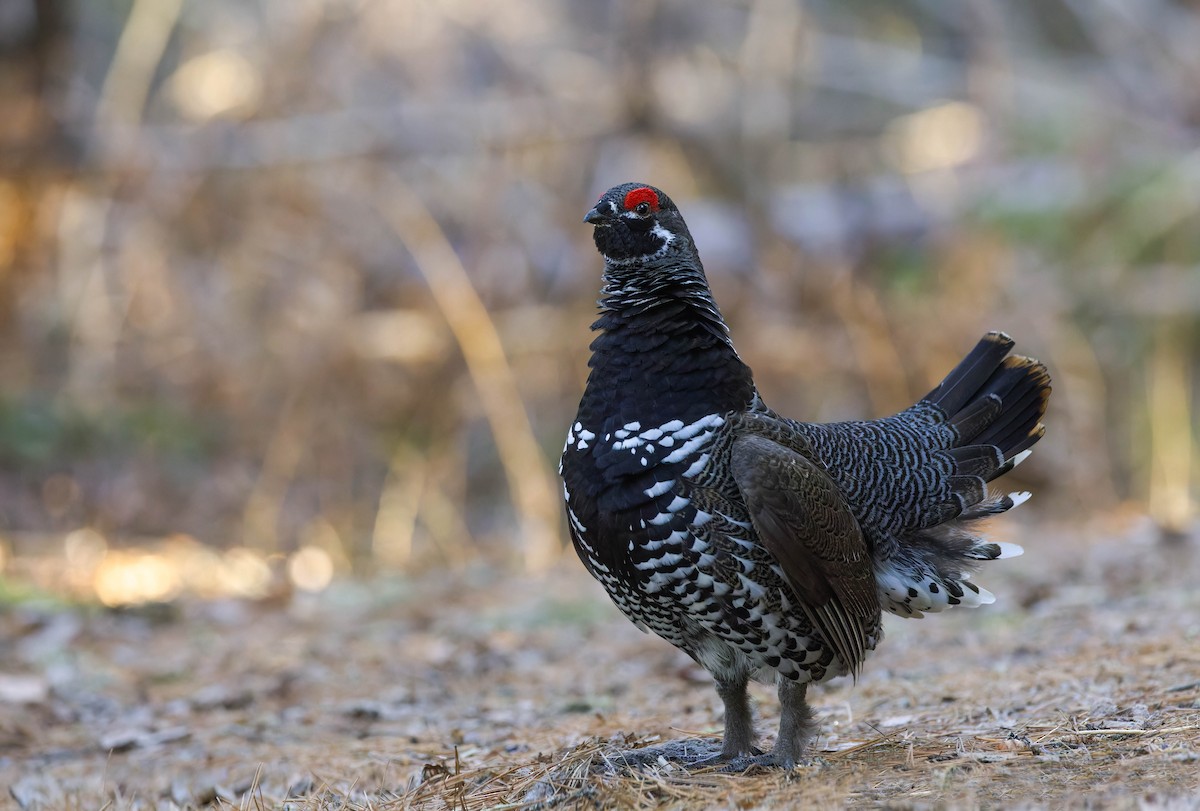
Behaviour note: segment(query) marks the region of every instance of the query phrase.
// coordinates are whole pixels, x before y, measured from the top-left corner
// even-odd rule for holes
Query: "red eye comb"
[[[644,202],[648,203],[653,211],[657,211],[660,206],[658,195],[654,190],[648,187],[640,187],[627,193],[624,199],[623,204],[624,209],[628,211],[632,210],[638,205]]]

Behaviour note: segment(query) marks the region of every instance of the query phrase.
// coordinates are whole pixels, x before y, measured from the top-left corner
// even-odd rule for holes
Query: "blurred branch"
[[[1107,262],[1120,266],[1136,260],[1146,246],[1200,212],[1200,149],[1195,149],[1163,167],[1153,178],[1127,194],[1115,211],[1098,226],[1083,245],[1080,254],[1086,264],[1095,265]],[[1125,223],[1120,243],[1112,242],[1112,222]]]
[[[348,107],[334,111],[239,122],[221,121],[200,128],[193,124],[112,125],[108,141],[125,146],[119,157],[92,157],[92,168],[150,165],[167,170],[200,172],[223,169],[249,169],[377,156],[381,153],[419,154],[427,158],[441,154],[474,154],[486,148],[508,148],[545,143],[548,131],[554,132],[556,141],[585,141],[612,131],[618,124],[608,104],[587,105],[581,102],[551,103],[541,96],[496,95],[478,99],[452,99],[435,103],[408,102],[392,107]]]
[[[1098,354],[1092,338],[1068,318],[1047,321],[1045,343],[1055,348],[1055,362],[1051,363],[1054,391],[1048,419],[1052,430],[1061,431],[1071,449],[1087,447],[1086,462],[1081,463],[1082,456],[1073,456],[1068,460],[1059,459],[1060,469],[1049,472],[1051,476],[1057,475],[1068,485],[1067,489],[1091,509],[1093,505],[1118,502],[1118,495],[1114,487],[1112,450],[1107,441],[1097,441],[1097,437],[1107,437],[1113,432],[1112,407],[1112,389],[1105,378],[1106,362]]]
[[[873,289],[868,285],[857,282],[850,273],[840,274],[833,293],[832,301],[838,317],[849,335],[853,351],[875,413],[886,414],[909,402],[909,389],[905,375],[905,364],[896,348],[896,343],[889,326],[886,313]]]
[[[304,439],[311,421],[306,411],[298,407],[299,393],[293,392],[279,410],[275,427],[261,463],[259,475],[245,503],[243,515],[243,544],[267,552],[278,552],[278,527],[281,510],[289,485],[294,477],[307,444]]]
[[[494,323],[443,230],[415,194],[394,174],[391,179],[391,193],[382,203],[383,214],[414,259],[462,351],[506,473],[509,489],[521,519],[525,564],[531,571],[543,570],[555,560],[562,548],[557,533],[559,503],[551,476],[537,442],[513,373]]]
[[[115,131],[113,125],[121,124],[135,126],[140,122],[155,72],[161,60],[181,12],[182,0],[134,0],[102,88],[95,115],[98,131],[103,136]]]
[[[78,393],[110,391],[121,323],[128,301],[110,288],[109,261],[105,247],[113,198],[94,193],[78,184],[68,188],[64,196],[57,235],[59,242],[59,282],[72,324],[75,343],[70,359],[69,383]],[[135,0],[118,42],[97,103],[92,133],[104,157],[109,153],[107,138],[115,132],[134,133],[139,125],[152,80],[177,21],[182,0]]]
[[[868,39],[814,31],[807,40],[815,58],[803,78],[812,85],[882,100],[907,109],[920,109],[933,103],[961,97],[965,86],[961,61]],[[1169,143],[1177,143],[1183,121],[1148,116],[1143,108],[1113,103],[1112,97],[1091,91],[1090,78],[1082,67],[1077,73],[1061,62],[1050,69],[1038,62],[1021,71],[1010,74],[986,65],[974,66],[975,80],[993,84],[999,79],[1009,84],[1015,97],[1006,112],[1015,118],[1044,123],[1047,116],[1091,121],[1095,126],[1119,127],[1164,138]]]
[[[1151,438],[1149,512],[1166,533],[1182,534],[1189,526],[1195,515],[1190,493],[1192,453],[1195,427],[1190,395],[1192,388],[1192,370],[1187,353],[1188,337],[1187,332],[1170,323],[1160,323],[1154,334],[1154,347],[1149,370],[1148,389],[1148,413]]]
[[[392,455],[388,472],[381,494],[372,535],[371,552],[381,565],[406,568],[411,559],[417,520],[429,473],[426,459],[401,442]]]

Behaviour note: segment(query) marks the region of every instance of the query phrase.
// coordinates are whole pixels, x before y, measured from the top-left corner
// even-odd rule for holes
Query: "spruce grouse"
[[[1014,342],[1002,332],[989,332],[935,389],[910,408],[885,419],[824,424],[803,423],[781,417],[763,403],[712,296],[693,240],[676,205],[657,188],[632,182],[609,189],[585,217],[606,264],[589,377],[560,462],[571,538],[584,565],[632,622],[676,645],[712,674],[725,709],[724,739],[719,751],[694,741],[626,753],[630,763],[668,758],[696,763],[793,766],[817,727],[805,699],[807,685],[857,672],[881,638],[881,609],[905,617],[994,602],[993,595],[968,579],[979,563],[1021,553],[1019,546],[980,539],[974,522],[1016,507],[1029,493],[990,495],[986,484],[1012,469],[1041,437],[1050,384],[1046,368],[1036,360],[1008,354]],[[776,744],[765,755],[757,749],[746,685],[751,678],[776,682],[782,712]]]

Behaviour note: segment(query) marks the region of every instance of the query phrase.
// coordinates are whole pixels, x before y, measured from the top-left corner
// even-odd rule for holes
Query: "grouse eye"
[[[625,196],[622,207],[625,211],[633,213],[640,217],[645,217],[660,207],[659,197],[655,190],[649,187],[639,187],[628,192]]]

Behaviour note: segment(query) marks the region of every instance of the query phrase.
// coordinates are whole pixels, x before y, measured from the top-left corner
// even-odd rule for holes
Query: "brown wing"
[[[732,473],[749,509],[754,527],[765,547],[780,564],[806,615],[855,676],[867,651],[868,634],[876,630],[880,609],[870,553],[856,520],[839,491],[825,473],[802,456],[762,436],[748,435],[735,440],[732,451]]]

